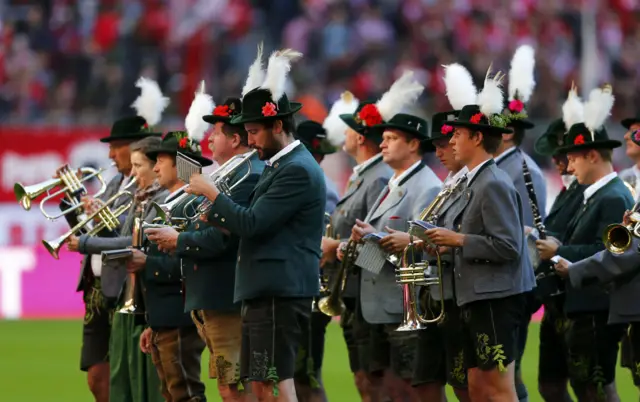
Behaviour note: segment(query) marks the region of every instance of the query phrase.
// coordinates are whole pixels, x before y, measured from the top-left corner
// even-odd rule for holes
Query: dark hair
[[[140,140],[134,142],[129,145],[130,152],[140,152],[145,154],[154,148],[159,147],[162,141],[161,137],[157,137],[151,136],[153,137],[146,137]]]
[[[509,126],[513,131],[513,140],[516,146],[519,147],[522,143],[524,139],[525,134],[525,130],[524,127],[520,126]]]
[[[488,134],[481,130],[477,130],[473,131],[473,128],[470,135],[470,138],[475,138],[477,133],[482,133],[483,135],[482,146],[485,151],[490,154],[494,154],[498,149],[502,141],[502,136],[499,134]]]
[[[595,150],[597,151],[603,160],[603,161],[608,162],[612,162],[613,150],[611,149],[599,149]]]
[[[240,144],[245,147],[248,146],[248,134],[243,125],[232,125],[228,123],[223,123],[222,127],[222,131],[224,135],[228,137],[233,137],[236,133],[240,138]]]
[[[267,129],[272,129],[274,126],[276,121],[278,120],[282,121],[283,131],[289,134],[293,135],[295,131],[295,122],[292,114],[288,116],[283,117],[273,120],[269,120],[263,123]]]

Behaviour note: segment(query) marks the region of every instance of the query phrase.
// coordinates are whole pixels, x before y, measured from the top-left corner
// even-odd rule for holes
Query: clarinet
[[[540,213],[539,206],[532,179],[528,166],[523,156],[522,166],[524,179],[526,187],[534,221],[534,227],[538,230],[540,239],[544,241],[547,237],[545,227]]]

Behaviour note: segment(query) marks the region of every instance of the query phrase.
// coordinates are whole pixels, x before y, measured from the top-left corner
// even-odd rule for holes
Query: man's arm
[[[131,246],[132,242],[132,236],[108,237],[103,237],[83,235],[79,237],[79,244],[78,251],[82,254],[100,254],[102,251],[119,249]]]
[[[518,209],[518,196],[515,190],[498,181],[492,181],[485,186],[483,191],[477,195],[481,200],[481,212],[484,229],[484,234],[465,234],[461,252],[464,259],[471,260],[477,259],[500,263],[514,260],[519,257],[523,235],[523,230],[520,224],[521,220]]]
[[[572,286],[576,288],[587,286],[594,279],[602,283],[609,283],[625,275],[636,274],[640,271],[640,252],[637,251],[640,244],[640,239],[633,237],[632,243],[628,250],[621,254],[613,254],[607,250],[603,250],[589,257],[575,263],[569,266],[569,276]]]
[[[241,237],[252,237],[264,235],[277,231],[299,210],[301,206],[309,200],[309,194],[312,194],[319,189],[313,187],[308,171],[302,166],[298,165],[287,165],[277,175],[264,194],[260,195],[253,205],[248,208],[237,204],[224,194],[219,194],[215,200],[207,219],[213,224],[220,226]]]

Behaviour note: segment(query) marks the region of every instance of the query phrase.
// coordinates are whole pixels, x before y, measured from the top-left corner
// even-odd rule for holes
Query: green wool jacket
[[[173,328],[194,325],[189,314],[185,313],[181,276],[181,259],[175,254],[169,254],[159,251],[156,244],[150,243],[147,252],[146,263],[141,275],[145,300],[147,323],[152,329]],[[185,204],[195,196],[191,195],[187,197],[171,209],[171,216],[178,218],[185,217],[184,210]]]
[[[562,236],[572,218],[575,214],[582,206],[584,198],[583,194],[584,190],[587,186],[581,185],[575,179],[572,184],[567,188],[561,191],[556,198],[547,216],[544,221],[545,228],[548,234],[558,238]]]
[[[222,193],[216,199],[207,220],[237,235],[241,238],[238,255],[234,299],[240,301],[263,297],[312,297],[319,294],[319,262],[321,255],[321,240],[325,225],[324,218],[326,191],[324,175],[319,165],[303,145],[298,145],[270,166],[266,166],[254,190],[248,207],[241,206]]]
[[[241,304],[234,303],[235,271],[240,240],[239,236],[222,231],[218,228],[201,221],[191,223],[186,231],[179,235],[176,253],[183,259],[183,271],[185,278],[186,295],[185,302],[185,311],[189,312],[193,310],[213,310],[221,312],[239,311]],[[230,198],[241,207],[248,207],[250,202],[250,196],[264,169],[264,163],[255,156],[250,159],[251,167],[249,175],[231,191]],[[234,185],[248,172],[246,164],[230,177],[230,186]],[[200,202],[205,199],[201,197]]]
[[[605,248],[602,238],[605,230],[608,225],[621,222],[625,211],[631,208],[633,204],[633,200],[629,191],[617,176],[587,199],[586,205],[583,203],[568,224],[564,235],[560,239],[563,245],[558,248],[556,254],[572,262],[576,262],[593,255]],[[603,288],[597,285],[590,286],[579,289],[572,287],[569,281],[566,281],[566,298],[564,308],[567,314],[578,313],[608,311],[609,305],[609,298]]]

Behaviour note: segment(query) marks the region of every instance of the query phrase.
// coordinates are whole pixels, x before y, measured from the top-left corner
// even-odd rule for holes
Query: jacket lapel
[[[390,191],[386,197],[382,202],[382,199],[387,191],[382,192],[378,198],[376,202],[376,208],[374,208],[374,212],[375,211],[371,217],[370,222],[372,222],[381,217],[385,213],[396,206],[406,195],[407,190],[403,187],[405,186],[400,186]]]
[[[355,194],[364,181],[364,177],[358,177],[355,181],[351,183],[343,197],[338,201],[336,205],[340,205],[346,201],[348,199],[354,194]]]

